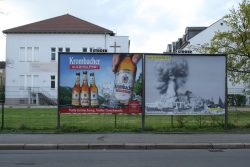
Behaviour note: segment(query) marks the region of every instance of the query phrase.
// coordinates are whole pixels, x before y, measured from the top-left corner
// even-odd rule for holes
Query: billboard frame
[[[90,114],[88,113],[61,113],[59,109],[60,109],[59,101],[61,100],[59,99],[60,95],[59,87],[60,81],[60,72],[61,56],[62,54],[79,55],[95,55],[100,54],[100,56],[112,55],[117,54],[127,54],[131,55],[135,54],[139,54],[141,55],[142,71],[142,76],[144,75],[143,66],[144,57],[144,53],[129,53],[125,52],[120,53],[110,52],[58,52],[58,58],[57,75],[58,76],[57,83],[57,128],[60,128],[61,124],[61,114]],[[141,101],[141,107],[140,105],[141,111],[142,112],[135,112],[131,113],[132,114],[139,114],[143,115],[143,106],[145,106],[144,102],[143,101],[143,97]],[[114,114],[116,120],[116,115],[119,114],[127,114],[129,115],[130,113],[113,113],[107,112],[109,113],[102,112],[104,113],[91,113],[94,114]],[[142,98],[143,96],[143,85],[144,83],[142,81]]]
[[[225,54],[185,54],[167,53],[143,53],[144,63],[143,65],[144,69],[144,83],[143,81],[144,87],[144,109],[143,113],[146,115],[145,107],[146,103],[145,101],[146,101],[145,97],[146,97],[145,89],[145,84],[146,78],[147,78],[145,73],[146,63],[146,57],[150,55],[153,56],[171,56],[175,57],[182,56],[190,56],[197,57],[201,56],[208,57],[224,57],[225,59],[225,76],[224,80],[225,86],[225,96],[224,101],[225,105],[224,110],[225,110],[224,115],[224,129],[227,129],[228,125],[228,113],[227,98],[228,94],[227,85],[227,55]],[[176,115],[171,114],[168,116],[171,116],[171,121],[172,119],[172,117]],[[207,114],[197,114],[197,116],[200,116],[205,115]],[[186,115],[188,115],[187,113]],[[145,115],[144,118],[145,119]],[[144,121],[145,124],[145,120]]]
[[[146,62],[146,55],[165,56],[172,56],[176,57],[181,56],[194,56],[200,57],[198,56],[215,57],[225,57],[225,104],[224,123],[224,129],[227,129],[228,125],[228,108],[227,103],[228,97],[227,99],[228,94],[227,85],[227,55],[225,54],[186,54],[166,53],[125,53],[105,52],[95,52],[97,53],[89,52],[58,52],[58,70],[57,75],[58,73],[57,84],[58,93],[57,96],[57,127],[60,128],[61,114],[59,110],[59,99],[60,95],[59,91],[60,73],[60,69],[59,67],[61,59],[61,54],[87,54],[85,55],[98,54],[106,55],[115,54],[141,54],[142,56],[141,61],[142,59],[142,77],[143,75],[142,82],[142,95],[141,106],[142,110],[141,113],[137,113],[137,114],[141,114],[141,130],[144,131],[145,125],[145,115],[146,117],[145,108],[145,94],[146,96],[145,89],[145,84],[146,76],[145,72]],[[198,114],[197,115],[197,116],[201,116],[201,114]],[[87,114],[85,113],[80,113],[83,114]],[[171,116],[175,116],[173,115],[168,115]],[[205,115],[206,114],[202,114],[203,115]]]

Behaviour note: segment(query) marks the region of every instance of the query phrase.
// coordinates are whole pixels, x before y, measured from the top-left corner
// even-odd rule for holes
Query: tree
[[[249,0],[243,0],[239,5],[238,9],[231,9],[229,14],[224,17],[225,23],[229,26],[230,30],[223,32],[217,32],[212,39],[210,43],[202,45],[194,50],[201,53],[220,54],[227,54],[227,68],[230,79],[233,83],[238,83],[241,81],[247,82],[250,76],[250,4]]]
[[[136,95],[138,95],[142,96],[142,90],[143,92],[142,87],[142,73],[140,73],[139,78],[135,81],[134,86],[134,91]]]

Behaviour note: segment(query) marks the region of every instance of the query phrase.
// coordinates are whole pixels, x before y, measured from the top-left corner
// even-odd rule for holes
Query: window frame
[[[27,54],[26,52],[27,56],[26,55],[27,60],[25,61],[29,62],[32,62],[33,60],[33,47],[29,47],[31,46],[27,47]]]
[[[56,61],[56,47],[51,47],[51,51],[50,49],[51,53],[51,61]],[[54,51],[53,52],[53,50],[54,50]]]
[[[70,47],[66,47],[65,50],[65,52],[70,52]]]
[[[22,47],[24,46],[20,47],[19,48],[19,61],[21,62],[25,62],[26,60],[26,47]]]
[[[84,53],[88,52],[88,48],[86,47],[82,47],[82,52]]]
[[[56,89],[56,76],[54,75],[50,75],[50,88],[52,89]]]
[[[37,46],[35,46],[33,50],[33,60],[34,62],[38,62],[39,60],[40,48]]]

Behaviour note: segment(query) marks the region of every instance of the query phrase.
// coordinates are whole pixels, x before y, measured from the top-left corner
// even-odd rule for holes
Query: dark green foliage
[[[245,106],[246,102],[246,96],[238,94],[231,94],[229,95],[228,96],[228,102],[229,106],[237,106],[237,107],[241,106]]]
[[[230,30],[221,32],[222,31],[218,31],[214,36],[210,43],[206,43],[200,46],[191,46],[195,51],[200,53],[215,54],[221,53],[222,54],[227,54],[227,63],[228,75],[233,83],[239,83],[244,80],[247,84],[250,76],[250,36],[250,0],[242,0],[237,9],[234,8],[230,10],[229,14],[225,15],[223,19],[225,24],[230,27]]]
[[[135,81],[134,86],[134,91],[136,95],[138,95],[142,96],[142,73],[140,73],[139,78]]]
[[[71,104],[72,94],[72,89],[68,87],[59,87],[59,91],[60,95],[59,104],[65,104],[63,105],[70,104]]]

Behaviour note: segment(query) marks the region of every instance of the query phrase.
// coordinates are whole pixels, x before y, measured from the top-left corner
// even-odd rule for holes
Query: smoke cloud
[[[160,94],[164,94],[167,93],[169,87],[169,83],[171,79],[174,83],[174,90],[177,96],[178,94],[178,89],[183,86],[186,82],[188,77],[189,71],[188,63],[186,59],[169,59],[171,60],[163,61],[159,62],[156,66],[156,70],[157,72],[159,84],[157,88],[160,92]]]

